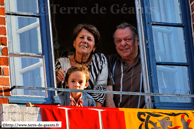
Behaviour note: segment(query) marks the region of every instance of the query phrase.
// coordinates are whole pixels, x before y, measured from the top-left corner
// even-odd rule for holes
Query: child
[[[74,89],[85,90],[83,89],[87,88],[89,79],[89,73],[88,68],[84,65],[75,65],[68,69],[65,78],[65,83],[68,88],[69,86],[69,89]],[[61,101],[60,105],[73,106],[78,106],[83,107],[81,106],[95,107],[96,105],[94,99],[88,94],[83,91],[84,92],[68,92],[64,91],[66,92],[61,92],[58,94],[59,98]]]

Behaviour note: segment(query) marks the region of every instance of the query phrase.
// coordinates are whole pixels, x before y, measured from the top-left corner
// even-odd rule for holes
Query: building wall
[[[5,13],[4,0],[0,0],[0,104],[4,104],[3,103],[7,104],[8,102],[8,98],[7,98],[10,94],[10,92],[8,91],[10,83],[9,70],[8,48],[7,37],[5,17]],[[191,17],[192,29],[194,29],[194,0],[189,0],[190,4],[191,12]],[[194,30],[193,32],[193,38],[194,36]]]
[[[25,107],[19,106],[16,104],[1,104],[0,107],[0,127],[1,125],[1,121],[8,121],[6,122],[10,121],[14,122],[15,121],[42,121],[41,115],[41,111],[39,107]]]
[[[0,0],[0,104],[4,103],[8,103],[8,98],[5,97],[10,95],[10,92],[9,91],[5,91],[9,89],[9,83],[10,85],[9,76],[9,63],[8,54],[7,37],[6,31],[5,18],[5,13],[4,0]]]

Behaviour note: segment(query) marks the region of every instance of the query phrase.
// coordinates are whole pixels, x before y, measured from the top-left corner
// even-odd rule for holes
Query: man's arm
[[[116,107],[115,104],[113,100],[113,94],[106,94],[105,106],[108,107]],[[113,89],[112,85],[108,85],[106,91],[113,91]]]
[[[112,63],[113,61],[114,63],[113,59],[113,55],[108,55],[110,56],[107,56],[108,65],[109,69],[108,67],[108,73],[107,86],[106,91],[113,91],[113,78],[111,77]],[[106,94],[105,105],[105,107],[116,107],[113,99],[113,94]]]

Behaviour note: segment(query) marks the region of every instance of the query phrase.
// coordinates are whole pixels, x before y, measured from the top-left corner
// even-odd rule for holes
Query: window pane
[[[190,94],[190,89],[189,82],[188,71],[187,67],[179,66],[157,66],[157,76],[159,89],[159,93],[170,94]],[[163,102],[177,102],[186,103],[191,102],[191,98],[187,98],[171,97],[160,97],[160,101]]]
[[[26,86],[41,87],[45,87],[44,71],[43,64],[43,59],[41,58],[33,58],[27,57],[29,58],[23,57],[10,57],[10,70],[11,76],[10,74],[11,82],[11,86],[15,86],[13,85],[20,86]],[[45,91],[37,90],[27,90],[20,89],[16,90],[13,90],[12,93],[14,95],[26,95],[41,96],[45,96],[46,94],[46,92]]]
[[[179,0],[150,0],[150,9],[151,13],[152,21],[159,22],[178,23],[182,23],[181,13],[180,4]]]
[[[15,16],[6,16],[8,35],[9,53],[29,53],[42,54],[42,49],[40,31],[40,26],[39,19],[37,18],[31,18]]]
[[[5,7],[6,11],[15,12],[20,12],[35,13],[39,13],[38,8],[38,1],[36,0],[5,0]]]
[[[153,36],[155,52],[156,57],[156,61],[161,62],[187,62],[186,56],[185,41],[183,31],[184,30],[180,27],[172,27],[158,26],[154,26],[152,27],[153,31]]]

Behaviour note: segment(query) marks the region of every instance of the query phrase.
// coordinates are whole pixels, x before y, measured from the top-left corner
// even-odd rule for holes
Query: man
[[[114,54],[107,57],[109,66],[110,74],[111,72],[112,79],[109,79],[107,89],[109,91],[113,90],[114,91],[123,91],[136,92],[140,92],[141,69],[141,63],[139,51],[139,47],[138,49],[139,43],[138,34],[136,28],[133,26],[127,23],[122,23],[116,27],[116,30],[113,36],[115,45],[116,46],[117,54]],[[114,104],[117,107],[133,108],[137,108],[138,106],[139,96],[135,95],[122,95],[114,94],[114,97],[109,94],[107,94],[106,106],[110,107],[114,107]],[[140,99],[139,108],[143,108],[145,104],[144,96],[143,95]],[[110,99],[113,98],[114,102],[115,103]]]

